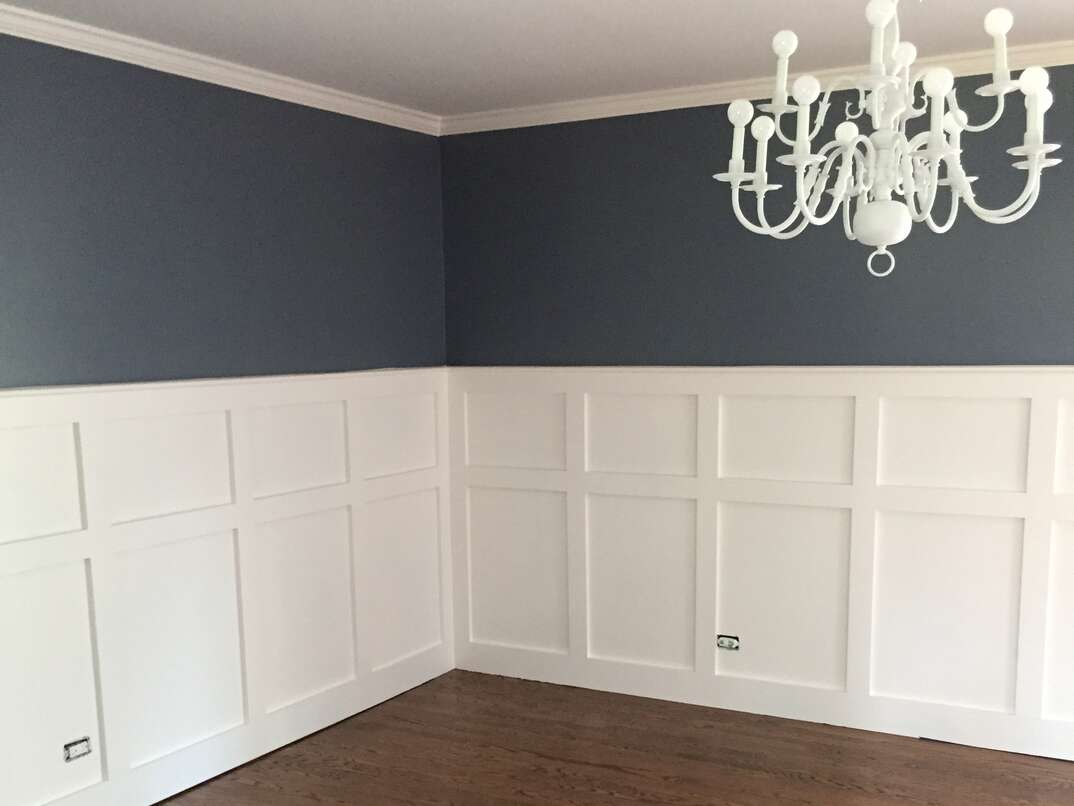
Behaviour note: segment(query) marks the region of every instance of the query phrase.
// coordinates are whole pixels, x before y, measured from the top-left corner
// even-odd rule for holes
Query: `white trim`
[[[622,94],[442,117],[440,135],[448,135],[526,127],[723,104],[739,98],[755,100],[770,98],[773,78],[768,77],[714,83],[646,92]],[[1016,69],[1033,65],[1052,66],[1074,63],[1074,40],[1010,47],[1009,54],[1011,66]],[[916,62],[918,66],[946,66],[959,76],[989,73],[992,67],[992,54],[989,49],[924,58]],[[866,68],[861,66],[815,70],[813,74],[823,81],[842,75],[865,72]]]
[[[57,748],[72,736],[91,736],[92,754],[79,765],[65,765],[61,754],[16,751],[13,764],[20,772],[4,789],[5,801],[63,806],[146,806],[395,696],[454,668],[448,441],[448,371],[433,367],[418,369],[15,390],[0,396],[0,501],[18,503],[0,512],[0,608],[25,593],[56,611],[3,622],[2,647],[25,663],[0,665],[0,712],[8,715],[21,670],[40,670],[42,696],[6,720],[22,726],[32,720]],[[213,673],[186,686],[157,674],[171,663],[163,647],[177,647]],[[170,640],[141,642],[129,622],[132,613],[159,606]],[[303,562],[315,562],[315,582],[301,570],[278,577],[304,524],[313,524]],[[300,640],[314,621],[331,637],[282,663],[274,647]],[[408,547],[406,568],[391,550],[378,562],[372,549],[396,533],[423,539]],[[200,610],[180,609],[154,596],[160,584],[195,596]],[[422,506],[377,507],[386,496],[422,495]],[[155,702],[151,723],[131,719],[147,696]],[[279,598],[297,589],[308,593],[295,607],[278,607]],[[39,616],[64,622],[41,642]],[[147,489],[149,504],[131,521],[125,514]],[[125,481],[136,464],[144,481],[141,494]],[[138,656],[140,685],[131,686],[129,657]],[[329,596],[308,596],[315,587],[335,591]],[[384,469],[407,468],[388,478],[378,478]],[[0,743],[5,759],[13,745]]]
[[[0,33],[40,42],[302,105],[431,135],[439,135],[441,118],[433,114],[346,92],[95,27],[53,16],[35,12],[0,3]]]
[[[451,367],[449,374],[456,664],[461,669],[1044,756],[1074,760],[1074,719],[1058,700],[1071,663],[1054,638],[1071,632],[1050,547],[1056,524],[1073,520],[1074,499],[1069,479],[1057,476],[1074,451],[1061,404],[1074,394],[1073,367],[700,367]],[[531,613],[567,614],[566,651],[554,654],[532,648],[548,635],[548,624]],[[944,629],[929,615],[944,612],[959,652],[934,652],[925,645]],[[743,637],[741,654],[716,653],[714,637],[724,631]],[[666,502],[694,502],[696,521],[664,516]],[[935,529],[926,561],[908,547],[918,531]],[[566,517],[536,504],[551,492],[565,497]],[[795,592],[786,580],[817,572],[826,574]],[[975,552],[978,534],[997,550],[995,554]],[[492,444],[499,449],[474,458],[472,446]],[[546,459],[557,452],[567,458],[559,470]],[[792,533],[809,548],[777,542]],[[839,591],[826,605],[811,593]],[[479,488],[489,494],[480,505],[469,493]],[[532,546],[556,546],[558,553],[541,555]]]
[[[0,33],[19,37],[306,106],[436,136],[498,130],[722,104],[741,97],[755,99],[768,97],[771,78],[731,81],[444,116],[381,101],[73,21],[0,3]],[[1074,40],[1011,47],[1010,60],[1015,68],[1036,64],[1047,66],[1074,64]],[[984,50],[924,58],[918,65],[946,65],[958,75],[983,74],[991,70],[991,51]],[[815,72],[822,79],[859,71],[862,67],[841,67]]]

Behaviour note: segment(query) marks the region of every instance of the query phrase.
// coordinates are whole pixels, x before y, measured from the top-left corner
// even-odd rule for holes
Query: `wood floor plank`
[[[996,806],[1071,806],[1074,802],[1074,764],[813,724],[459,671],[455,671],[167,801],[169,806],[349,806],[421,804],[425,806],[624,806],[647,803],[674,806]]]

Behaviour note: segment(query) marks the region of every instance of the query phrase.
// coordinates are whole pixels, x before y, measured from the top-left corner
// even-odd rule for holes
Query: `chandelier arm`
[[[895,49],[901,40],[901,34],[899,17],[897,8],[886,34],[885,44],[886,58],[894,62],[895,56]]]
[[[1022,217],[1035,203],[1039,195],[1041,184],[1040,180],[1042,169],[1038,160],[1029,173],[1025,187],[1019,197],[1012,203],[1002,208],[991,209],[983,207],[976,202],[972,191],[963,194],[967,206],[977,217],[992,223],[1008,223]]]
[[[967,123],[961,127],[965,131],[976,133],[982,132],[989,129],[997,123],[1002,117],[1005,111],[1005,95],[1001,93],[995,96],[996,100],[996,111],[987,122],[979,124],[972,124]],[[946,96],[952,112],[958,117],[960,115],[968,120],[968,116],[960,107],[957,102],[955,90]]]
[[[780,240],[787,240],[792,239],[800,235],[809,224],[809,220],[803,219],[794,229],[787,231],[775,231],[768,233],[770,237]]]
[[[842,147],[838,141],[834,140],[824,145],[817,153],[817,155],[824,158],[824,170],[822,171],[819,165],[813,165],[808,167],[806,176],[809,181],[807,183],[811,193],[815,187],[818,180],[825,179],[829,174],[831,169],[829,166],[833,159],[837,156],[836,152]]]
[[[826,176],[834,164],[837,155],[842,157],[832,188],[829,192],[832,197],[832,202],[827,213],[822,214],[819,218],[824,225],[828,224],[838,212],[843,200],[849,196],[852,185],[852,178],[854,155],[844,150],[840,155],[832,154],[826,167]],[[814,191],[810,212],[815,216],[820,206],[827,183],[826,177],[822,187]]]
[[[911,217],[914,222],[919,223],[926,221],[931,214],[938,196],[940,161],[935,160],[930,163],[929,170],[929,183],[927,195],[916,216],[911,206]],[[914,194],[908,192],[904,197],[909,203]]]
[[[855,242],[857,238],[853,230],[852,221],[851,208],[852,204],[858,204],[860,196],[853,196],[848,194],[843,201],[842,206],[842,216],[844,232],[847,239]]]
[[[828,99],[828,94],[829,96],[831,91],[829,88],[829,92],[819,104],[815,124],[809,135],[809,141],[815,139],[819,134],[825,122],[830,106]]]
[[[899,138],[893,149],[894,152],[893,161],[897,168],[894,179],[893,194],[905,197],[907,195],[908,189],[912,189],[913,185],[907,185],[907,154],[908,142],[905,137],[900,131]]]
[[[912,140],[906,144],[900,158],[901,172],[901,194],[911,214],[912,220],[919,221],[923,219],[918,204],[918,193],[914,176]]]
[[[846,182],[842,182],[844,186],[841,190],[838,186],[839,181],[837,178],[837,186],[833,195],[831,206],[827,212],[816,218],[810,222],[821,226],[826,225],[831,222],[840,211],[844,199],[849,198],[848,194],[845,187]],[[819,198],[817,205],[819,207]]]
[[[912,221],[917,222],[927,219],[928,213],[922,213],[918,205],[918,195],[911,176],[904,179],[904,188],[903,199],[910,213]],[[905,173],[909,169],[903,169]]]
[[[1028,172],[1025,188],[1015,201],[1001,208],[991,209],[982,207],[976,203],[972,190],[965,194],[968,206],[976,212],[995,217],[1003,217],[1021,208],[1039,187],[1042,169],[1038,161],[1033,169]]]
[[[763,220],[761,226],[755,224],[746,217],[741,208],[740,195],[740,185],[736,183],[732,185],[732,207],[738,221],[749,231],[755,234],[762,235],[771,235],[773,228],[765,224]],[[758,204],[759,208],[763,207],[763,201],[759,195]],[[799,212],[795,211],[788,218],[797,218]],[[785,221],[784,224],[789,227],[793,221],[789,222]]]
[[[1030,212],[1035,205],[1039,197],[1041,185],[1038,183],[1025,203],[1020,209],[1008,215],[998,216],[988,214],[988,211],[978,207],[971,197],[965,197],[966,203],[978,218],[992,224],[1006,224],[1016,222]]]
[[[930,215],[936,200],[939,182],[940,159],[929,160],[928,196],[923,196],[914,177],[913,162],[914,154],[918,152],[918,143],[928,143],[929,134],[925,132],[918,135],[902,146],[901,170],[902,178],[902,195],[910,211],[912,220],[916,223],[923,223]]]
[[[849,190],[849,195],[857,196],[867,192],[871,187],[871,182],[867,182],[866,177],[868,170],[868,154],[864,154],[857,150],[856,143],[850,145],[854,159],[855,167],[855,181]],[[870,146],[872,141],[867,141]]]
[[[905,139],[907,136],[907,123],[913,118],[909,113],[913,104],[913,97],[912,88],[910,85],[910,66],[906,65],[901,72],[900,78],[903,88],[903,107],[902,112],[899,117],[898,131]]]
[[[876,148],[869,136],[860,135],[848,145],[853,149],[860,168],[859,178],[860,182],[856,184],[854,189],[859,195],[868,193],[873,189],[876,177],[876,159],[877,155]],[[864,153],[858,151],[857,147],[860,143],[863,147]]]
[[[916,95],[918,85],[922,82],[928,69],[920,69],[913,77],[908,86],[909,102],[907,106],[906,113],[909,118],[916,118],[922,116],[928,111],[928,96],[925,97],[920,107],[915,106],[913,102]]]
[[[768,235],[768,229],[754,224],[746,217],[741,208],[740,199],[740,189],[737,183],[732,186],[732,204],[733,210],[740,224],[753,234],[764,235]]]
[[[858,86],[851,89],[856,89],[858,96],[857,101],[847,101],[845,104],[845,115],[848,121],[856,120],[860,118],[864,115],[865,111],[866,95],[865,90],[862,86]],[[851,112],[851,106],[856,106],[856,112]]]
[[[911,156],[916,152],[921,151],[923,146],[927,146],[930,136],[930,132],[926,131],[920,133],[909,139],[905,147],[906,152]]]
[[[794,138],[790,138],[784,135],[782,128],[781,121],[784,115],[783,111],[775,114],[774,119],[776,125],[775,130],[778,139],[785,145],[789,147],[793,147],[795,143]]]
[[[841,84],[845,84],[848,89],[854,88],[856,81],[855,77],[843,75],[833,79],[819,104],[817,117],[812,130],[809,135],[810,140],[815,139],[819,134],[824,124],[831,105],[830,101],[831,95],[839,90]],[[782,130],[781,122],[784,112],[775,113],[776,135],[785,146],[793,147],[796,139],[786,136]],[[855,118],[859,117],[861,113],[849,117]]]
[[[831,105],[830,100],[833,93],[839,90],[841,84],[846,84],[846,88],[850,89],[854,87],[856,83],[856,79],[851,76],[842,75],[837,77],[831,81],[823,96],[818,108],[818,112],[814,127],[809,136],[810,141],[815,139],[819,134],[826,120],[827,115]]]
[[[818,217],[816,213],[827,185],[837,154],[830,154],[819,177],[814,182],[808,193],[803,170],[796,171],[796,205],[802,212],[808,222],[815,225],[822,226],[830,222],[838,211],[842,199],[846,194],[846,171],[841,167],[833,192],[833,201],[828,211]],[[834,142],[825,147],[824,151],[840,145]]]
[[[757,210],[758,220],[761,226],[765,228],[765,233],[775,238],[779,234],[785,232],[789,228],[796,225],[801,214],[801,210],[796,206],[787,217],[780,224],[773,226],[768,222],[764,204],[765,200],[765,194],[757,193]]]
[[[951,192],[951,204],[947,219],[942,225],[938,225],[935,221],[931,213],[926,217],[926,223],[930,230],[937,234],[945,234],[952,228],[956,220],[959,211],[960,197],[952,185]]]
[[[914,164],[915,157],[929,141],[929,132],[922,132],[909,141],[905,143],[901,160],[902,168],[902,194],[910,210],[914,221],[919,223],[925,219],[921,211],[923,199],[915,177]]]

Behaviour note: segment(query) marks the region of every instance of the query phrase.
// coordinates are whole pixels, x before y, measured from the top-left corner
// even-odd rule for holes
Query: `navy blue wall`
[[[952,234],[937,237],[918,225],[910,239],[894,249],[899,263],[893,275],[881,281],[865,273],[866,247],[846,241],[838,221],[785,243],[749,234],[733,219],[727,188],[709,177],[726,166],[731,132],[723,106],[442,138],[449,363],[457,365],[1016,364],[1074,364],[1074,66],[1051,70],[1057,105],[1049,115],[1050,139],[1066,140],[1066,163],[1046,173],[1039,206],[1022,222],[1005,226],[986,225],[964,210]],[[978,188],[980,202],[1000,207],[1018,195],[1024,174],[1011,168],[1005,148],[1020,144],[1025,121],[1020,95],[1000,126],[986,133],[964,136],[967,168],[983,177]],[[976,121],[991,110],[969,91],[984,79],[961,81],[960,99]]]
[[[784,243],[747,234],[733,219],[726,189],[708,177],[725,166],[730,135],[723,106],[437,139],[17,39],[0,37],[0,343],[0,387],[313,372],[443,364],[933,364],[1074,363],[1074,158],[1046,174],[1041,202],[1026,220],[1003,228],[985,225],[964,212],[952,235],[933,236],[921,228],[895,251],[900,262],[893,276],[877,281],[863,270],[867,249],[845,241],[836,223]],[[1024,115],[1017,106],[995,131],[966,138],[968,166],[985,176],[978,189],[985,204],[1003,205],[1021,188],[1003,149],[1020,141]],[[1074,66],[1052,70],[1057,102],[1048,124],[1055,140],[1074,132]],[[987,111],[964,91],[975,118]]]
[[[0,38],[0,387],[328,371],[444,363],[444,310],[439,147],[434,138],[17,39]]]

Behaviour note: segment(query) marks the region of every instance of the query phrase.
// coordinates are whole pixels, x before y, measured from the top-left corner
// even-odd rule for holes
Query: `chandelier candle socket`
[[[1061,162],[1050,155],[1060,146],[1044,142],[1044,119],[1053,102],[1048,73],[1041,67],[1026,68],[1014,81],[1008,64],[1007,36],[1013,26],[1013,14],[999,7],[985,16],[984,29],[994,42],[992,81],[976,90],[976,95],[995,99],[995,112],[988,120],[972,124],[958,104],[953,72],[943,67],[915,71],[917,48],[900,37],[898,0],[871,0],[866,7],[866,19],[871,29],[870,64],[867,74],[836,77],[824,90],[813,75],[799,76],[787,92],[790,58],[798,49],[798,37],[791,31],[778,31],[771,43],[777,60],[775,85],[771,102],[758,105],[759,117],[747,99],[730,104],[727,115],[733,127],[732,151],[727,171],[714,177],[731,185],[732,206],[738,220],[751,232],[781,239],[794,238],[810,224],[825,225],[841,213],[846,238],[874,247],[866,266],[875,277],[888,276],[896,261],[888,248],[905,240],[916,222],[941,235],[952,228],[962,205],[987,223],[1003,224],[1020,220],[1038,201],[1043,170]],[[1023,143],[1007,151],[1016,158],[1013,167],[1026,172],[1025,187],[1015,202],[992,210],[977,203],[972,186],[978,177],[968,176],[962,165],[962,135],[981,132],[994,126],[1005,113],[1006,95],[1019,91],[1024,99],[1026,122]],[[768,183],[768,146],[773,137],[792,151],[776,161],[795,170],[793,211],[781,222],[769,224],[765,209],[765,195],[783,186]],[[815,150],[814,143],[827,119],[832,94],[841,90],[858,94],[846,107],[846,120],[836,127],[834,140]],[[756,142],[754,171],[746,171],[744,149],[747,125]],[[742,191],[756,194],[756,223],[743,211]],[[948,198],[946,217],[940,222],[933,215],[940,195]],[[794,113],[794,138],[786,135],[782,117]],[[857,121],[866,118],[872,133],[861,133]]]

